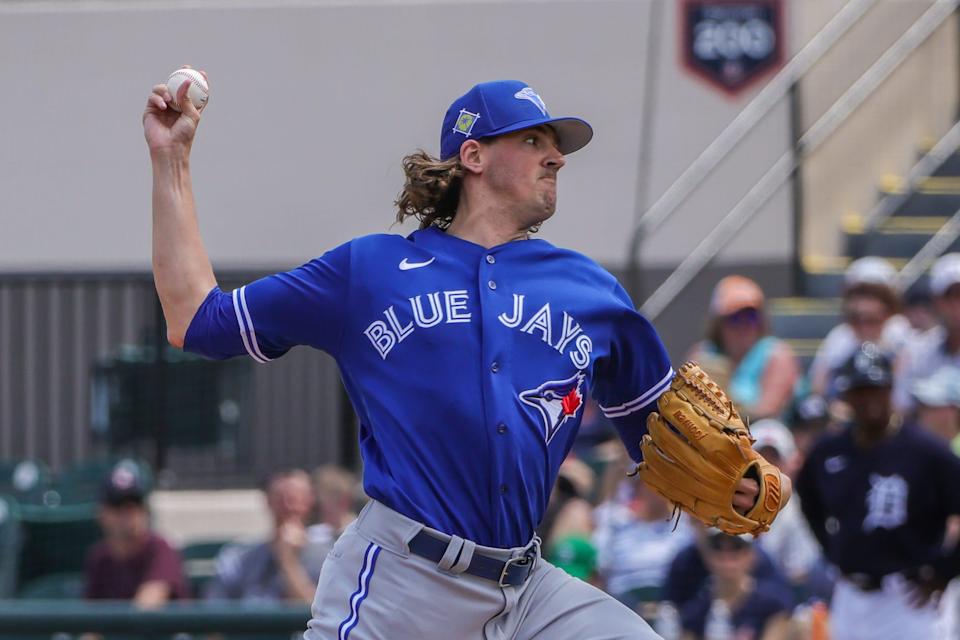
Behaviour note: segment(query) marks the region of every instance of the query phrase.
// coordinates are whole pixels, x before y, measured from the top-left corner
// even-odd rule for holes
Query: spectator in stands
[[[186,598],[189,593],[180,555],[163,538],[151,531],[145,491],[138,476],[126,466],[117,466],[104,483],[98,517],[105,538],[90,550],[86,563],[85,597],[91,599],[110,599],[131,600],[139,606],[146,608],[162,606],[170,600]]]
[[[637,610],[641,602],[659,599],[659,592],[671,560],[680,550],[693,542],[694,535],[687,516],[682,516],[675,526],[671,519],[672,508],[669,503],[637,480],[630,478],[620,480],[610,495],[596,508],[594,515],[596,526],[594,542],[598,550],[598,567],[605,590],[630,608]],[[610,470],[622,479],[625,464],[611,465]]]
[[[709,572],[705,560],[706,548],[708,535],[706,530],[694,521],[690,521],[696,533],[695,541],[679,551],[670,564],[661,594],[662,599],[673,603],[681,612],[685,605],[695,598],[708,582]],[[749,575],[758,583],[762,583],[765,589],[776,593],[776,597],[785,601],[791,601],[793,590],[789,583],[766,552],[759,548],[754,548],[749,565]]]
[[[808,526],[799,505],[799,501],[794,497],[779,514],[768,532],[758,538],[757,543],[772,559],[793,585],[804,585],[817,566],[822,556],[819,545]],[[751,425],[750,430],[755,440],[754,449],[778,468],[793,480],[800,468],[801,458],[790,430],[781,422],[771,419],[763,419]]]
[[[323,530],[335,541],[346,527],[357,517],[359,499],[362,493],[355,474],[337,465],[329,464],[318,467],[313,473],[313,484],[316,495],[318,516],[317,533]]]
[[[581,460],[572,456],[563,461],[543,519],[536,533],[541,538],[544,557],[552,563],[574,576],[589,582],[594,582],[596,567],[596,550],[592,541],[593,525],[592,515],[593,507],[589,499],[593,496],[596,480],[594,471]]]
[[[931,268],[929,286],[940,323],[938,326],[921,335],[914,337],[900,353],[895,366],[893,398],[894,407],[901,413],[911,413],[916,407],[910,392],[916,381],[931,375],[945,364],[960,367],[960,253],[950,253],[940,257]]]
[[[548,558],[554,541],[573,536],[590,541],[593,531],[593,507],[588,499],[593,495],[596,478],[592,469],[583,462],[573,457],[568,457],[561,465],[555,487],[550,497],[546,511],[537,532],[541,539]]]
[[[216,575],[208,586],[205,596],[209,599],[231,599],[251,601],[278,601],[289,600],[310,603],[313,599],[322,564],[332,545],[332,540],[321,532],[317,535],[307,525],[314,503],[314,494],[309,475],[301,469],[277,473],[270,478],[266,491],[267,502],[274,524],[273,534],[269,540],[253,545],[232,544],[225,547],[216,558]]]
[[[918,424],[941,439],[960,455],[960,369],[951,365],[944,365],[930,376],[917,380],[911,389],[911,395],[916,403]]]
[[[757,640],[785,640],[789,633],[789,617],[793,604],[776,591],[769,589],[750,574],[754,562],[755,548],[747,536],[730,536],[713,529],[706,536],[703,556],[710,573],[709,581],[690,602],[680,609],[684,640],[707,638],[749,638]]]
[[[821,396],[808,395],[795,402],[790,422],[790,430],[795,442],[799,458],[798,465],[802,465],[803,460],[821,434],[833,426],[827,403]]]
[[[915,333],[923,333],[937,326],[937,316],[933,301],[926,285],[917,285],[906,292],[903,297],[903,315],[907,318]]]
[[[765,310],[764,293],[754,281],[739,275],[724,277],[716,286],[711,299],[706,338],[692,349],[690,359],[697,361],[728,392],[742,414],[751,419],[780,416],[789,406],[799,374],[798,364],[792,349],[787,343],[770,335]]]
[[[619,451],[623,449],[612,421],[604,416],[595,399],[588,396],[583,407],[583,413],[579,429],[571,451],[579,458],[606,458],[606,450],[612,446],[614,451]]]
[[[838,395],[832,384],[836,370],[842,366],[863,342],[875,342],[888,353],[897,354],[913,335],[914,331],[906,318],[898,313],[901,305],[896,283],[897,271],[883,258],[870,256],[858,259],[850,264],[844,276],[843,303],[844,321],[832,329],[821,343],[811,364],[809,373],[811,393],[832,400]]]

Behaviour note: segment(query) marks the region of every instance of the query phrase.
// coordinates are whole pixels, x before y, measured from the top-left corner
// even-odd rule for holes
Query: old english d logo
[[[545,382],[534,389],[521,392],[518,396],[522,402],[537,409],[543,423],[545,440],[548,444],[568,420],[575,420],[583,405],[583,392],[582,388],[585,374],[579,372],[567,380]]]

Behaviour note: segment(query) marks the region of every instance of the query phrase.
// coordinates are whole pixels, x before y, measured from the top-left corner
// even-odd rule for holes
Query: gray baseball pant
[[[371,501],[341,536],[323,564],[305,640],[648,640],[659,638],[642,618],[607,594],[539,558],[527,581],[518,587],[500,587],[496,582],[462,572],[475,552],[503,560],[523,556],[529,547],[501,549],[480,546],[455,536],[447,536],[406,517],[376,501]],[[408,542],[423,529],[448,542],[448,552],[438,564],[409,552]]]

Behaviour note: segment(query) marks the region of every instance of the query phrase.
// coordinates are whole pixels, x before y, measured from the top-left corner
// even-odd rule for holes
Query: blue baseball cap
[[[502,80],[477,84],[451,104],[444,119],[440,139],[441,159],[445,160],[457,155],[463,142],[469,139],[486,138],[541,125],[550,125],[559,137],[559,150],[564,154],[569,154],[585,146],[593,137],[593,130],[585,120],[573,117],[551,117],[543,101],[535,91],[524,82],[513,80]]]

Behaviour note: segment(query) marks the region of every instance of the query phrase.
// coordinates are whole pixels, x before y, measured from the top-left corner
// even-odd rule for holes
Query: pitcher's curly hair
[[[421,149],[403,158],[402,164],[405,177],[405,183],[395,202],[398,209],[396,221],[403,223],[405,219],[412,216],[419,220],[421,229],[434,225],[446,230],[456,213],[462,187],[463,169],[458,156],[445,160],[438,160]]]

